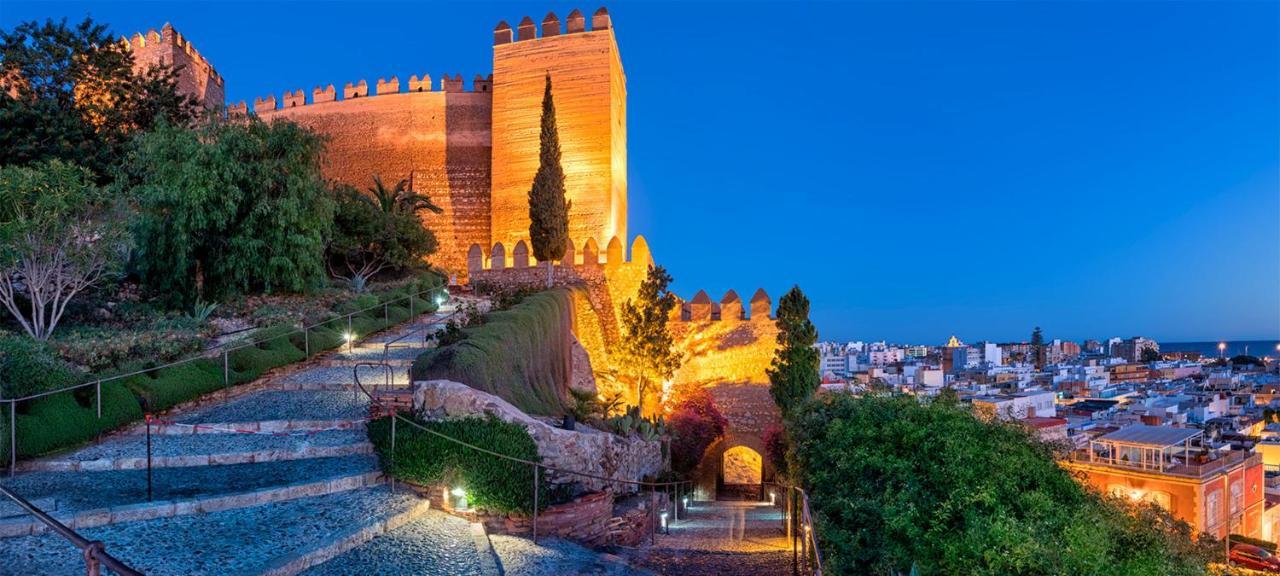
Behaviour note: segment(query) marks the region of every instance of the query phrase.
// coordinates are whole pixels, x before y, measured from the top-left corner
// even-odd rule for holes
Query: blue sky
[[[715,3],[691,4],[622,2],[610,5],[628,79],[630,231],[646,235],[657,259],[676,276],[675,289],[686,298],[704,288],[716,299],[731,287],[746,296],[760,286],[776,297],[797,282],[813,300],[813,317],[824,339],[873,339],[941,343],[953,332],[963,339],[1025,339],[1036,324],[1052,339],[1143,335],[1164,340],[1280,338],[1280,3],[1166,2]],[[492,28],[497,21],[598,6],[557,2],[440,4],[302,3],[0,4],[0,26],[36,17],[92,15],[122,33],[174,23],[223,73],[231,101],[315,85],[420,73],[490,73]]]

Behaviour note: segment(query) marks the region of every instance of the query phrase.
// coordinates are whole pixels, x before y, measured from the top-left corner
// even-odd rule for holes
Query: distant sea
[[[1226,345],[1224,355],[1229,358],[1237,355],[1246,354],[1246,347],[1248,354],[1259,357],[1277,355],[1276,347],[1280,340],[1254,340],[1252,341],[1225,341]],[[1198,352],[1204,357],[1216,358],[1219,354],[1218,346],[1221,341],[1208,341],[1206,342],[1159,342],[1161,352],[1185,352],[1189,351]]]

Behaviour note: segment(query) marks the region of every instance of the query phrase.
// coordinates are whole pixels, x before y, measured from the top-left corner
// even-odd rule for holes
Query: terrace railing
[[[427,296],[432,297],[446,293],[442,287],[434,287],[384,301],[378,304],[334,316],[322,321],[303,325],[291,331],[256,340],[229,342],[197,355],[144,369],[97,379],[71,386],[15,398],[0,398],[0,414],[7,412],[9,428],[8,465],[10,478],[15,474],[17,458],[17,418],[16,408],[19,403],[90,387],[94,388],[96,417],[102,419],[102,385],[201,360],[221,357],[223,372],[223,390],[231,386],[230,369],[230,353],[278,339],[303,334],[305,358],[311,357],[311,331],[345,320],[346,328],[345,339],[349,344],[358,338],[352,330],[353,317],[381,309],[384,316],[384,322],[389,323],[389,310],[392,305],[407,301],[410,318],[416,317],[415,300]],[[437,306],[442,302],[436,301]]]
[[[535,543],[538,537],[538,519],[540,483],[546,472],[553,472],[564,475],[601,481],[607,485],[635,486],[638,491],[646,489],[650,492],[650,540],[654,542],[659,526],[659,512],[655,500],[660,491],[664,496],[664,500],[672,502],[673,526],[680,521],[681,496],[689,494],[693,481],[653,482],[619,479],[566,469],[508,455],[455,438],[429,428],[416,421],[401,414],[394,407],[385,405],[376,393],[376,388],[372,393],[361,380],[359,373],[362,367],[382,368],[387,375],[386,382],[392,382],[391,373],[395,368],[383,362],[361,362],[353,366],[353,380],[357,395],[363,394],[385,414],[390,416],[390,461],[393,468],[397,449],[396,436],[397,422],[474,451],[477,455],[531,467],[533,472],[533,481],[531,488],[533,497],[532,528],[532,538]]]
[[[807,494],[802,488],[793,485],[776,483],[765,483],[771,505],[779,505],[783,507],[783,528],[792,546],[792,561],[794,574],[804,573],[819,576],[823,574],[822,558],[817,541],[816,527],[813,521]],[[776,498],[779,494],[783,495],[781,501]]]
[[[103,543],[99,541],[90,541],[52,517],[20,496],[0,485],[0,494],[7,497],[54,532],[69,542],[81,551],[85,566],[85,572],[87,576],[99,576],[103,565],[119,576],[142,576],[142,573],[130,567],[106,552]]]
[[[1234,450],[1206,462],[1194,462],[1194,454],[1187,456],[1179,455],[1179,464],[1166,463],[1162,468],[1155,468],[1136,462],[1129,462],[1094,453],[1088,449],[1077,449],[1070,453],[1069,460],[1076,463],[1121,468],[1182,477],[1203,478],[1242,463],[1247,466],[1261,461],[1262,457],[1260,453]]]

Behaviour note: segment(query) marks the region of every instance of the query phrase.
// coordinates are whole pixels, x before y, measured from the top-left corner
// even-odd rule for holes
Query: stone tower
[[[222,106],[225,101],[223,79],[206,59],[179,33],[167,22],[158,33],[153,29],[144,34],[136,32],[132,38],[122,38],[121,42],[133,53],[135,73],[140,73],[157,64],[167,64],[178,69],[178,93],[193,96],[208,109]]]
[[[566,184],[566,196],[572,203],[569,219],[569,237],[579,244],[592,237],[603,247],[614,237],[627,238],[626,85],[619,52],[608,12],[602,7],[592,16],[590,31],[578,9],[569,14],[563,26],[555,14],[548,14],[539,25],[526,16],[514,30],[503,21],[494,29],[491,242],[513,246],[520,240],[528,241],[528,195],[539,161],[540,116],[546,73],[551,75]]]

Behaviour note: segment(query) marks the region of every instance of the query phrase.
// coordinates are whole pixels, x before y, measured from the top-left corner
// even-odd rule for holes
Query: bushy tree
[[[32,338],[46,341],[57,326],[70,300],[115,271],[123,259],[127,242],[120,205],[94,183],[88,170],[57,160],[52,160],[25,167],[12,166],[0,168],[0,302]]]
[[[177,92],[177,69],[160,63],[137,75],[133,69],[133,54],[110,34],[105,26],[88,19],[72,27],[65,21],[25,22],[8,31],[0,31],[0,165],[29,163],[55,158],[90,168],[101,183],[113,175],[113,169],[124,153],[130,136],[138,130],[148,129],[161,120],[175,124],[187,124],[201,112],[197,100]]]
[[[628,299],[621,307],[622,338],[619,347],[619,363],[636,383],[637,401],[641,414],[645,414],[645,397],[650,394],[649,385],[671,379],[683,360],[674,345],[674,340],[668,328],[668,320],[677,303],[675,295],[669,291],[668,287],[672,279],[663,267],[650,265],[635,299]]]
[[[290,122],[267,123],[253,119],[243,122],[208,121],[190,129],[163,125],[139,137],[125,165],[139,211],[134,230],[139,247],[135,267],[146,285],[156,293],[185,306],[201,297],[206,301],[243,293],[304,291],[325,282],[324,250],[333,225],[333,199],[321,176],[318,158],[324,144],[320,137]]]
[[[530,239],[535,258],[547,267],[547,287],[552,286],[554,270],[553,261],[563,258],[568,242],[568,215],[571,203],[566,200],[564,182],[565,178],[561,163],[561,154],[552,93],[551,76],[547,73],[542,109],[540,139],[539,166],[529,193]]]
[[[776,314],[778,348],[767,372],[770,382],[770,392],[785,417],[792,409],[814,393],[820,384],[818,352],[814,347],[817,340],[816,328],[809,319],[809,301],[797,285],[780,299]]]
[[[708,447],[723,435],[727,426],[727,420],[718,409],[711,394],[706,389],[699,389],[687,395],[675,406],[666,421],[667,427],[671,432],[671,467],[673,472],[685,476],[693,472],[702,459]]]
[[[386,269],[401,271],[419,264],[437,249],[437,241],[432,231],[423,226],[412,205],[402,190],[394,194],[385,194],[386,190],[379,180],[369,194],[363,194],[347,186],[340,187],[335,193],[336,204],[333,235],[328,247],[328,261],[330,273],[336,278],[344,280],[355,292],[362,292],[370,278]],[[429,203],[429,199],[419,198]]]
[[[1046,362],[1045,346],[1041,329],[1038,325],[1033,331],[1030,344],[1034,364],[1037,369],[1042,369]]]
[[[833,574],[903,574],[915,566],[920,574],[1163,575],[1201,574],[1217,547],[1194,539],[1191,528],[1153,505],[1136,506],[1089,490],[1055,462],[1052,450],[1016,423],[981,421],[964,408],[948,403],[923,404],[913,397],[830,394],[809,400],[797,410],[790,422],[798,478],[808,492],[826,569]]]

